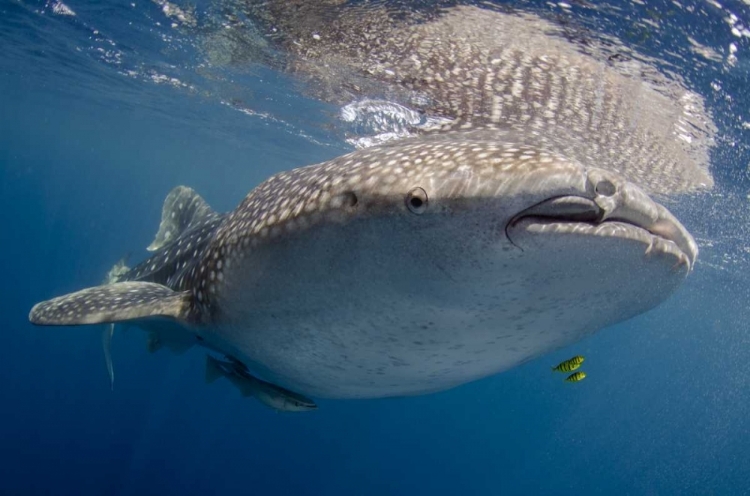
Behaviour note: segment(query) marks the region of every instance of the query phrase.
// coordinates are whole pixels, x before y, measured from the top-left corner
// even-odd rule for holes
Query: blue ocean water
[[[39,328],[27,323],[28,309],[42,299],[99,283],[113,263],[128,252],[138,261],[156,231],[164,195],[178,183],[193,186],[218,210],[232,209],[252,187],[274,172],[329,159],[352,149],[334,123],[338,109],[306,97],[298,81],[258,64],[218,67],[207,62],[227,54],[198,42],[206,35],[174,16],[176,5],[161,1],[58,2],[3,0],[0,4],[0,185],[3,341],[0,357],[5,376],[0,389],[0,494],[321,494],[340,495],[427,494],[750,494],[750,292],[749,263],[750,58],[750,7],[741,2],[571,4],[524,2],[509,4],[616,36],[641,53],[657,59],[663,71],[681,76],[689,87],[704,96],[720,130],[711,162],[717,190],[674,208],[702,245],[701,262],[680,291],[654,311],[602,331],[573,346],[493,377],[430,396],[381,400],[318,401],[320,410],[307,414],[279,414],[237,393],[227,381],[204,385],[204,355],[194,350],[178,357],[165,351],[149,354],[141,331],[118,332],[114,337],[115,385],[111,391],[102,354],[101,327]],[[549,366],[578,353],[587,355],[587,380],[572,387],[550,377]],[[182,12],[206,16],[216,7],[209,2],[182,3]]]

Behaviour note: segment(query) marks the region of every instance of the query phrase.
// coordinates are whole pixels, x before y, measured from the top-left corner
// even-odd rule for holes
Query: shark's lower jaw
[[[575,196],[565,196],[546,200],[520,213],[511,220],[506,227],[506,234],[512,243],[523,250],[523,241],[517,239],[523,235],[568,234],[572,236],[599,238],[606,237],[630,240],[642,243],[646,255],[662,254],[674,258],[675,267],[685,267],[688,273],[692,268],[698,255],[697,246],[689,233],[666,209],[655,203],[644,204],[644,211],[658,212],[658,218],[650,218],[637,209],[632,210],[620,218],[616,214],[608,217],[609,213],[596,200]]]
[[[529,237],[552,235],[566,235],[589,238],[593,244],[597,238],[615,238],[634,241],[643,245],[643,252],[645,256],[653,257],[661,255],[676,269],[684,269],[686,273],[690,271],[695,259],[686,253],[673,241],[652,233],[645,229],[625,222],[617,221],[606,221],[598,223],[575,221],[562,222],[554,219],[533,216],[522,218],[515,222],[513,226],[508,228],[509,237],[515,245],[522,249],[528,246]]]

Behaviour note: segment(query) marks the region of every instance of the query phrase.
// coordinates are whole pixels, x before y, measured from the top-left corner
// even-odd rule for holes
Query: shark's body
[[[29,318],[36,324],[71,325],[144,319],[151,330],[159,328],[155,317],[166,317],[183,329],[186,337],[244,363],[253,376],[311,397],[358,398],[419,394],[445,389],[505,370],[540,355],[572,343],[601,328],[652,308],[670,295],[687,275],[698,252],[693,239],[671,214],[618,174],[585,166],[527,144],[513,133],[488,135],[471,131],[405,140],[349,154],[325,163],[277,174],[255,188],[235,210],[225,215],[214,214],[192,190],[180,187],[168,196],[154,255],[124,275],[118,283],[96,287],[36,305]]]

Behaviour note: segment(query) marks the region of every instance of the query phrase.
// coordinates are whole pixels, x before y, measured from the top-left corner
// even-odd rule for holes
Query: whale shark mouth
[[[506,226],[506,236],[516,246],[523,249],[520,243],[514,240],[513,232],[523,232],[537,234],[570,234],[616,238],[639,241],[645,245],[645,254],[660,253],[674,256],[676,260],[676,267],[686,266],[689,272],[694,265],[698,252],[697,246],[692,237],[680,222],[665,208],[655,203],[648,205],[649,209],[618,212],[611,216],[593,200],[576,196],[565,196],[545,200],[517,214]],[[654,218],[653,213],[654,209],[659,214]],[[647,210],[652,215],[644,215]]]

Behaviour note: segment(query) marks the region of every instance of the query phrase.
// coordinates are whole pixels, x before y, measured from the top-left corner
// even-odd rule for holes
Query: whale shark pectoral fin
[[[204,221],[214,218],[218,215],[205,201],[202,197],[191,188],[184,186],[177,186],[171,190],[164,201],[160,226],[153,242],[147,247],[147,251],[155,251],[175,240],[179,235],[190,227]]]
[[[180,321],[187,321],[192,304],[192,295],[190,291],[176,292],[163,285],[145,282],[123,282],[89,288],[36,304],[32,309],[29,315],[30,322],[37,325],[56,325],[65,326],[120,322],[150,317],[168,317]]]
[[[102,336],[102,342],[106,366],[110,380],[111,386],[111,390],[113,390],[114,378],[113,362],[111,354],[112,340],[114,332],[114,328],[115,324],[111,323],[105,327]]]

